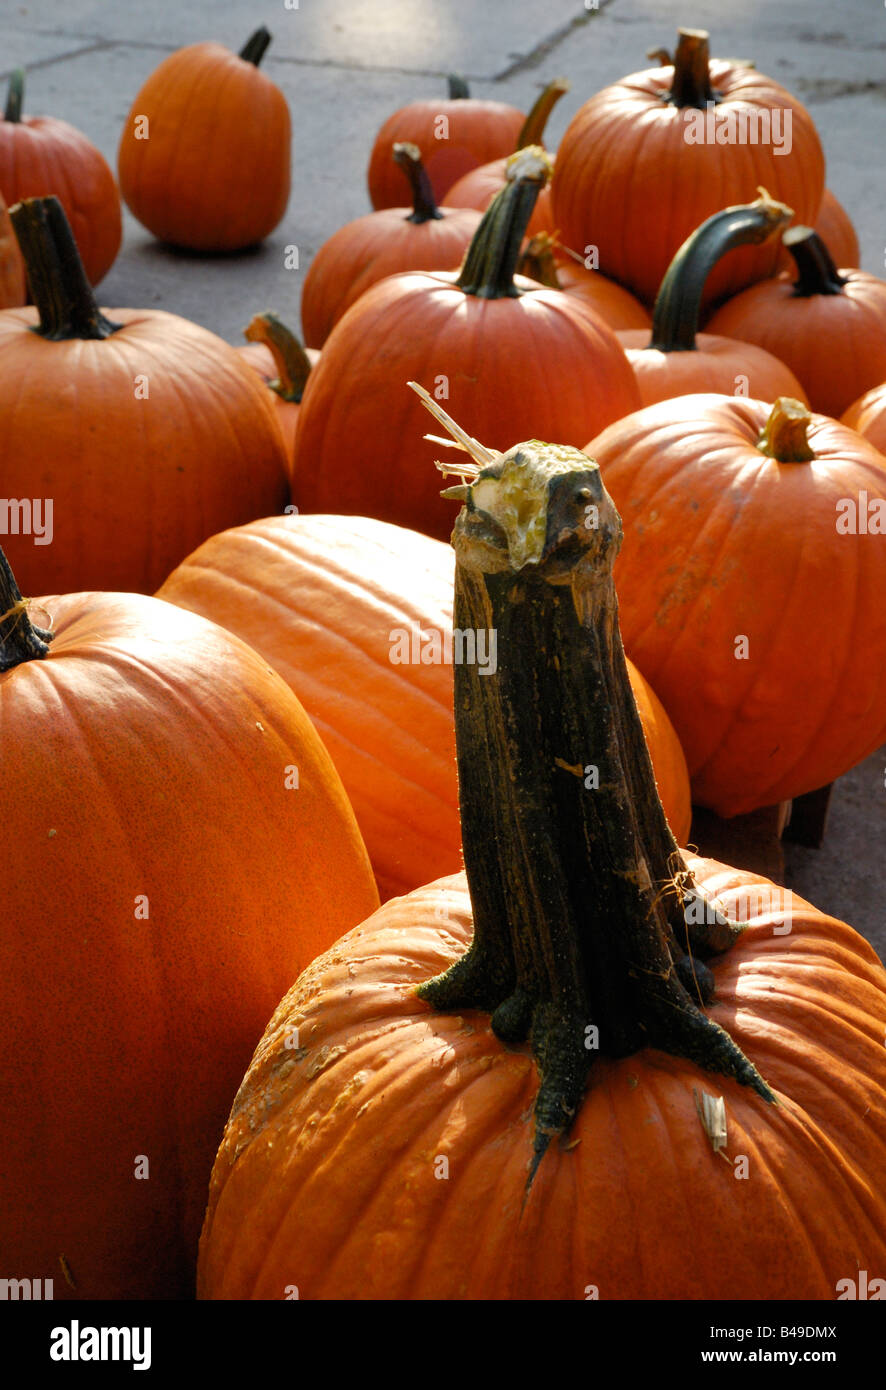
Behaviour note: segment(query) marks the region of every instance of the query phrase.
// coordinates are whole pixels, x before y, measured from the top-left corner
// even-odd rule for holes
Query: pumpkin
[[[850,406],[842,417],[842,422],[864,436],[882,455],[886,456],[886,383],[867,392]]]
[[[834,780],[886,741],[886,693],[881,676],[886,659],[883,595],[886,589],[886,499],[886,468],[883,458],[858,434],[787,399],[775,403],[697,394],[649,406],[604,431],[587,445],[623,518],[628,540],[615,568],[625,645],[666,706],[687,756],[694,802],[727,817],[802,795]]]
[[[246,641],[287,681],[309,714],[332,756],[352,804],[374,868],[382,901],[462,867],[452,720],[452,662],[465,654],[461,646],[444,646],[452,631],[453,556],[451,548],[420,534],[365,517],[291,516],[266,518],[211,538],[171,574],[156,595],[215,621]],[[680,844],[688,839],[691,813],[684,755],[663,707],[635,667],[628,668],[666,813]],[[485,648],[476,655],[494,668],[495,652]]]
[[[796,276],[784,273],[729,300],[709,319],[707,330],[758,345],[782,359],[801,381],[813,410],[838,418],[861,394],[886,380],[886,281],[863,271],[849,268],[837,270],[823,240],[807,226],[789,227],[781,237],[796,263]]]
[[[370,200],[375,210],[402,206],[402,179],[399,171],[392,167],[390,157],[392,144],[407,142],[418,148],[430,182],[434,198],[438,204],[452,185],[466,172],[495,158],[511,154],[525,118],[524,113],[502,102],[472,98],[464,81],[453,74],[448,81],[448,99],[415,101],[395,112],[382,124],[373,144],[367,175]]]
[[[291,464],[300,404],[311,368],[320,356],[318,351],[304,348],[276,314],[267,311],[253,316],[243,333],[248,342],[237,349],[273,394],[272,399],[276,407],[278,420],[287,448],[287,457]]]
[[[9,207],[21,200],[52,195],[58,198],[72,227],[88,279],[93,286],[99,283],[113,264],[120,247],[122,235],[120,197],[112,171],[98,149],[81,132],[64,121],[50,116],[23,117],[24,71],[19,68],[11,74],[4,118],[0,123],[0,189]],[[12,307],[10,303],[0,303],[0,307]]]
[[[464,175],[451,186],[442,201],[445,208],[470,208],[484,212],[506,183],[507,156],[503,156],[481,165]],[[570,83],[565,78],[555,78],[544,87],[532,107],[519,133],[514,146],[514,153],[530,145],[543,147],[546,122],[557,101],[570,90]],[[542,232],[551,232],[554,226],[550,198],[550,185],[546,185],[540,193],[527,228],[527,235],[532,236]]]
[[[480,214],[467,209],[438,208],[417,145],[402,143],[393,146],[393,158],[407,177],[412,196],[412,209],[400,206],[369,214],[342,227],[320,247],[305,277],[301,300],[302,326],[306,344],[320,349],[343,314],[371,285],[391,274],[413,270],[446,270],[458,268],[480,220]]]
[[[235,55],[217,42],[202,42],[184,47],[164,59],[139,90],[125,123],[118,151],[118,171],[122,195],[131,212],[155,237],[180,247],[206,252],[232,252],[260,242],[274,230],[285,214],[290,192],[290,115],[283,93],[258,67],[272,37],[262,26]]]
[[[788,921],[782,891],[768,881],[677,851],[663,818],[625,672],[610,566],[622,532],[595,465],[575,450],[528,441],[476,470],[455,530],[457,621],[467,627],[496,626],[504,658],[495,677],[456,667],[456,722],[466,871],[389,903],[308,968],[276,1009],[235,1100],[214,1168],[197,1268],[201,1299],[424,1300],[833,1299],[841,1276],[885,1267],[886,976],[873,951],[852,929],[795,900]],[[597,529],[583,524],[588,492],[600,510]],[[722,1106],[726,1146],[705,1112]],[[584,775],[593,748],[600,763],[598,785]]]
[[[105,589],[152,591],[182,558],[214,531],[284,507],[288,498],[285,447],[268,393],[235,349],[199,326],[161,310],[99,309],[83,272],[63,210],[55,198],[19,203],[10,213],[25,256],[35,307],[0,312],[0,445],[7,496],[20,499],[21,533],[8,536],[8,553],[26,593]]]
[[[0,194],[0,309],[23,306],[26,301],[26,285],[23,263],[9,217],[6,204]]]
[[[444,539],[452,523],[436,493],[433,464],[440,447],[420,440],[423,407],[401,388],[404,381],[418,377],[441,398],[455,401],[468,430],[504,448],[513,428],[521,434],[558,432],[567,441],[583,440],[584,421],[609,422],[638,407],[639,395],[633,374],[615,335],[596,314],[574,298],[515,277],[514,271],[525,226],[548,167],[544,152],[530,148],[513,157],[512,180],[481,220],[460,272],[399,274],[376,284],[345,314],[330,336],[305,390],[296,442],[293,498],[302,511],[370,515]]]
[[[814,221],[814,229],[827,247],[834,261],[838,266],[857,268],[860,264],[860,249],[856,230],[846,210],[831,191],[825,188],[818,213]],[[794,262],[787,248],[783,247],[778,262],[778,269],[790,272],[794,269]]]
[[[247,645],[209,622],[147,596],[95,592],[47,597],[25,605],[4,560],[0,564],[0,725],[2,737],[4,831],[10,851],[4,871],[3,931],[0,935],[0,1047],[4,1060],[4,1123],[0,1244],[11,1269],[54,1280],[55,1299],[177,1299],[191,1294],[208,1176],[230,1098],[268,1014],[294,974],[378,904],[369,865],[349,804],[327,754],[290,690]],[[52,632],[36,625],[37,604],[49,612]]]
[[[768,352],[731,338],[696,331],[705,281],[718,263],[741,245],[765,241],[790,220],[791,210],[772,200],[762,189],[760,198],[753,203],[723,210],[705,221],[685,242],[670,265],[656,300],[651,336],[637,329],[619,333],[619,339],[636,374],[644,406],[671,397],[705,391],[747,395],[770,401],[782,395],[805,400],[803,389],[790,369]]]
[[[598,247],[600,268],[651,306],[673,256],[695,228],[725,205],[749,202],[761,184],[806,223],[817,213],[824,187],[824,157],[817,133],[807,110],[780,85],[751,68],[709,58],[708,34],[699,30],[681,30],[673,65],[638,72],[596,94],[577,112],[560,142],[552,188],[554,220],[564,243],[580,253],[589,243]],[[712,272],[705,289],[705,306],[774,272],[779,249],[775,242],[742,249]]]
[[[548,233],[538,233],[526,243],[518,261],[518,272],[550,288],[559,289],[583,301],[592,309],[614,330],[651,328],[651,316],[646,308],[627,290],[598,272],[585,266],[583,260],[564,248]]]

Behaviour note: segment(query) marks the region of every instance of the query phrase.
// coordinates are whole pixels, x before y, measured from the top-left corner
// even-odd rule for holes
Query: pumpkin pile
[[[474,96],[459,76],[390,115],[366,151],[370,212],[330,230],[304,273],[300,306],[257,304],[236,345],[167,310],[107,307],[94,292],[121,245],[121,198],[146,231],[191,261],[243,252],[290,227],[291,111],[299,101],[262,25],[237,52],[207,40],[170,53],[144,80],[120,129],[116,178],[99,150],[59,118],[24,115],[24,72],[13,72],[0,131],[0,463],[6,511],[0,556],[0,748],[7,855],[0,946],[0,1035],[5,1087],[0,1137],[0,1243],[5,1263],[75,1299],[833,1300],[858,1268],[886,1278],[886,970],[854,929],[748,869],[704,858],[692,843],[693,805],[725,821],[821,790],[886,743],[886,280],[862,270],[851,218],[828,190],[820,133],[799,100],[748,62],[712,58],[706,32],[681,29],[673,56],[578,99],[558,149],[545,148],[546,121],[571,84],[555,78],[523,109]]]

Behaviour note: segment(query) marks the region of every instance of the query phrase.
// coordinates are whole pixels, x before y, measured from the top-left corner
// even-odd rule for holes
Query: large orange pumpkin
[[[599,268],[651,305],[672,258],[694,228],[725,205],[750,202],[760,185],[794,210],[799,220],[807,223],[817,214],[824,187],[824,155],[813,123],[806,109],[779,84],[751,68],[711,58],[705,31],[681,30],[673,65],[640,71],[601,91],[582,106],[568,127],[559,146],[552,188],[554,219],[563,241],[578,253],[591,243],[599,248]],[[774,272],[780,247],[773,243],[734,252],[709,278],[704,301],[706,305]]]
[[[303,704],[332,756],[355,811],[384,900],[461,868],[461,834],[458,813],[452,713],[452,664],[463,650],[444,646],[452,629],[453,554],[450,547],[415,532],[367,518],[312,515],[268,518],[211,538],[173,572],[156,595],[220,623],[250,644],[282,675]],[[665,810],[679,844],[687,841],[691,817],[688,777],[682,749],[660,701],[635,667],[628,668]],[[484,648],[478,653],[488,666],[495,666],[495,652]]]
[[[814,790],[835,779],[886,741],[886,687],[880,675],[886,663],[886,543],[886,475],[886,460],[858,434],[794,402],[697,395],[661,402],[625,418],[587,444],[623,517],[627,539],[616,568],[625,646],[665,703],[687,756],[694,800],[724,816],[737,815]]]
[[[388,904],[312,965],[277,1008],[237,1095],[214,1169],[200,1251],[198,1293],[203,1299],[418,1300],[835,1299],[841,1278],[886,1268],[885,974],[872,949],[850,928],[798,902],[787,917],[782,891],[767,881],[677,851],[661,815],[625,673],[610,571],[621,529],[596,467],[576,451],[529,441],[478,472],[456,527],[458,621],[496,625],[505,657],[495,678],[457,667],[457,736],[467,877],[446,878]],[[599,786],[590,789],[583,770],[593,748],[601,763]],[[720,1098],[722,1126],[704,1125],[705,1098]],[[587,493],[600,510],[597,529],[583,525]]]
[[[237,55],[216,42],[201,42],[181,49],[165,58],[142,86],[127,116],[118,151],[118,170],[122,195],[134,216],[157,237],[178,246],[208,252],[229,252],[252,245],[266,238],[284,217],[290,193],[290,115],[283,93],[258,67],[272,37],[264,26],[255,32]]]
[[[570,296],[514,276],[525,226],[548,167],[545,152],[530,148],[512,157],[512,181],[483,217],[459,273],[415,273],[392,276],[372,287],[345,315],[330,335],[304,394],[296,443],[293,498],[302,511],[372,515],[444,539],[451,529],[451,516],[440,504],[434,466],[440,445],[421,440],[424,409],[402,384],[417,378],[441,399],[455,402],[469,432],[503,448],[514,434],[548,433],[572,442],[583,441],[583,422],[591,418],[608,423],[636,408],[640,397],[634,376],[614,333],[597,315]]]
[[[284,507],[288,501],[287,455],[270,394],[234,348],[194,323],[159,310],[99,309],[85,279],[62,209],[55,199],[18,204],[11,214],[24,248],[35,307],[0,312],[0,452],[5,496],[19,500],[22,524],[7,540],[8,553],[26,593],[103,588],[152,592],[175,564],[213,532]]]
[[[450,270],[459,266],[482,216],[468,208],[438,208],[417,145],[402,143],[393,146],[393,159],[406,174],[412,194],[412,208],[401,205],[371,213],[339,229],[320,247],[305,277],[301,299],[302,324],[306,345],[321,349],[332,329],[346,311],[368,288],[388,275],[413,270]]]
[[[0,954],[0,1051],[3,1057],[3,1123],[0,1222],[4,1272],[54,1281],[55,1299],[177,1299],[190,1295],[208,1176],[232,1094],[266,1019],[293,975],[378,903],[369,863],[338,775],[297,700],[257,654],[211,623],[150,597],[90,592],[41,598],[28,609],[0,560],[0,713],[4,831],[8,844]],[[30,620],[41,608],[50,614],[51,635]]]
[[[99,150],[78,130],[62,120],[49,116],[23,117],[24,70],[19,69],[12,73],[4,119],[0,120],[0,191],[9,206],[24,199],[54,196],[59,199],[71,225],[90,284],[97,285],[113,265],[122,240],[120,196],[113,173]]]

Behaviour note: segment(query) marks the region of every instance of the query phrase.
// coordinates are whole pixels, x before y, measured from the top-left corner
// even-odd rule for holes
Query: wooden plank
[[[689,843],[698,847],[699,854],[761,875],[783,886],[785,873],[781,835],[788,818],[790,803],[784,802],[726,820],[704,808],[694,807]]]
[[[782,837],[787,841],[811,848],[820,848],[823,843],[833,787],[833,782],[823,787],[794,799],[789,820]]]

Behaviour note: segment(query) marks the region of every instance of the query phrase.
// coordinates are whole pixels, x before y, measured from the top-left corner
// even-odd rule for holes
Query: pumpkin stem
[[[7,100],[4,115],[6,121],[17,123],[21,121],[23,103],[25,72],[24,68],[17,68],[10,74]]]
[[[449,74],[447,79],[448,85],[448,96],[450,100],[465,99],[469,99],[470,95],[468,84],[463,77],[457,74]]]
[[[265,26],[261,26],[248,39],[240,51],[238,57],[258,67],[266,51],[272,40],[272,36]]]
[[[555,78],[544,87],[531,108],[521,129],[515,148],[517,152],[530,145],[542,145],[546,125],[551,112],[556,104],[570,89],[571,84],[567,78]]]
[[[669,51],[663,47],[658,47],[647,50],[645,57],[651,61],[658,60],[660,66],[669,66],[673,65],[673,58]]]
[[[25,264],[32,299],[37,308],[40,322],[33,330],[49,340],[105,339],[122,327],[106,318],[99,308],[84,270],[64,209],[56,197],[25,199],[10,208],[9,213]]]
[[[303,346],[291,331],[286,327],[275,313],[267,311],[253,317],[243,334],[247,340],[265,345],[272,353],[278,374],[275,380],[268,382],[269,387],[285,401],[300,403],[312,365]]]
[[[27,611],[27,600],[23,599],[5,554],[0,547],[0,672],[5,672],[31,659],[41,659],[48,654],[49,644],[53,639],[53,633],[34,624]]]
[[[560,289],[554,253],[555,240],[547,233],[539,233],[528,241],[519,258],[517,268],[518,273],[534,280],[549,288]]]
[[[798,277],[793,286],[794,296],[809,297],[813,295],[835,295],[840,293],[847,282],[846,277],[841,276],[825,244],[819,235],[812,228],[797,225],[786,230],[782,236],[782,243],[789,251],[797,267]]]
[[[723,256],[740,245],[762,243],[788,223],[794,212],[785,205],[770,198],[764,189],[760,189],[760,198],[749,204],[730,207],[710,217],[697,228],[677,251],[662,281],[654,308],[650,347],[664,352],[694,350],[704,286],[710,273]]]
[[[430,181],[422,162],[420,150],[415,144],[408,142],[398,142],[393,145],[393,158],[403,170],[409,182],[412,196],[413,212],[405,219],[419,226],[430,220],[441,220],[443,216],[435,201]]]
[[[691,108],[706,109],[707,103],[718,101],[718,95],[711,87],[709,75],[709,35],[707,31],[691,29],[678,29],[678,42],[673,61],[674,71],[670,92],[665,95],[665,100],[680,109]]]
[[[531,1180],[552,1136],[566,1130],[579,1106],[595,1056],[623,1057],[652,1046],[742,1082],[770,1101],[774,1095],[739,1048],[702,1010],[713,994],[713,976],[699,957],[727,950],[741,930],[704,901],[666,823],[628,676],[619,630],[612,566],[622,540],[622,525],[595,463],[576,449],[530,441],[492,459],[468,482],[453,536],[456,559],[454,627],[496,653],[495,665],[464,662],[455,664],[456,744],[465,865],[474,917],[473,945],[449,971],[418,986],[418,995],[445,1012],[474,1008],[490,1012],[493,1031],[506,1044],[529,1041],[540,1072]]]
[[[782,463],[807,462],[815,459],[815,454],[808,441],[807,433],[811,420],[810,412],[804,404],[792,398],[780,397],[775,402],[756,446],[760,452]]]
[[[475,232],[456,283],[464,292],[483,298],[518,297],[523,292],[513,283],[523,238],[540,190],[550,177],[551,163],[545,151],[537,146],[531,146],[509,157],[506,168],[507,184],[490,205]]]

